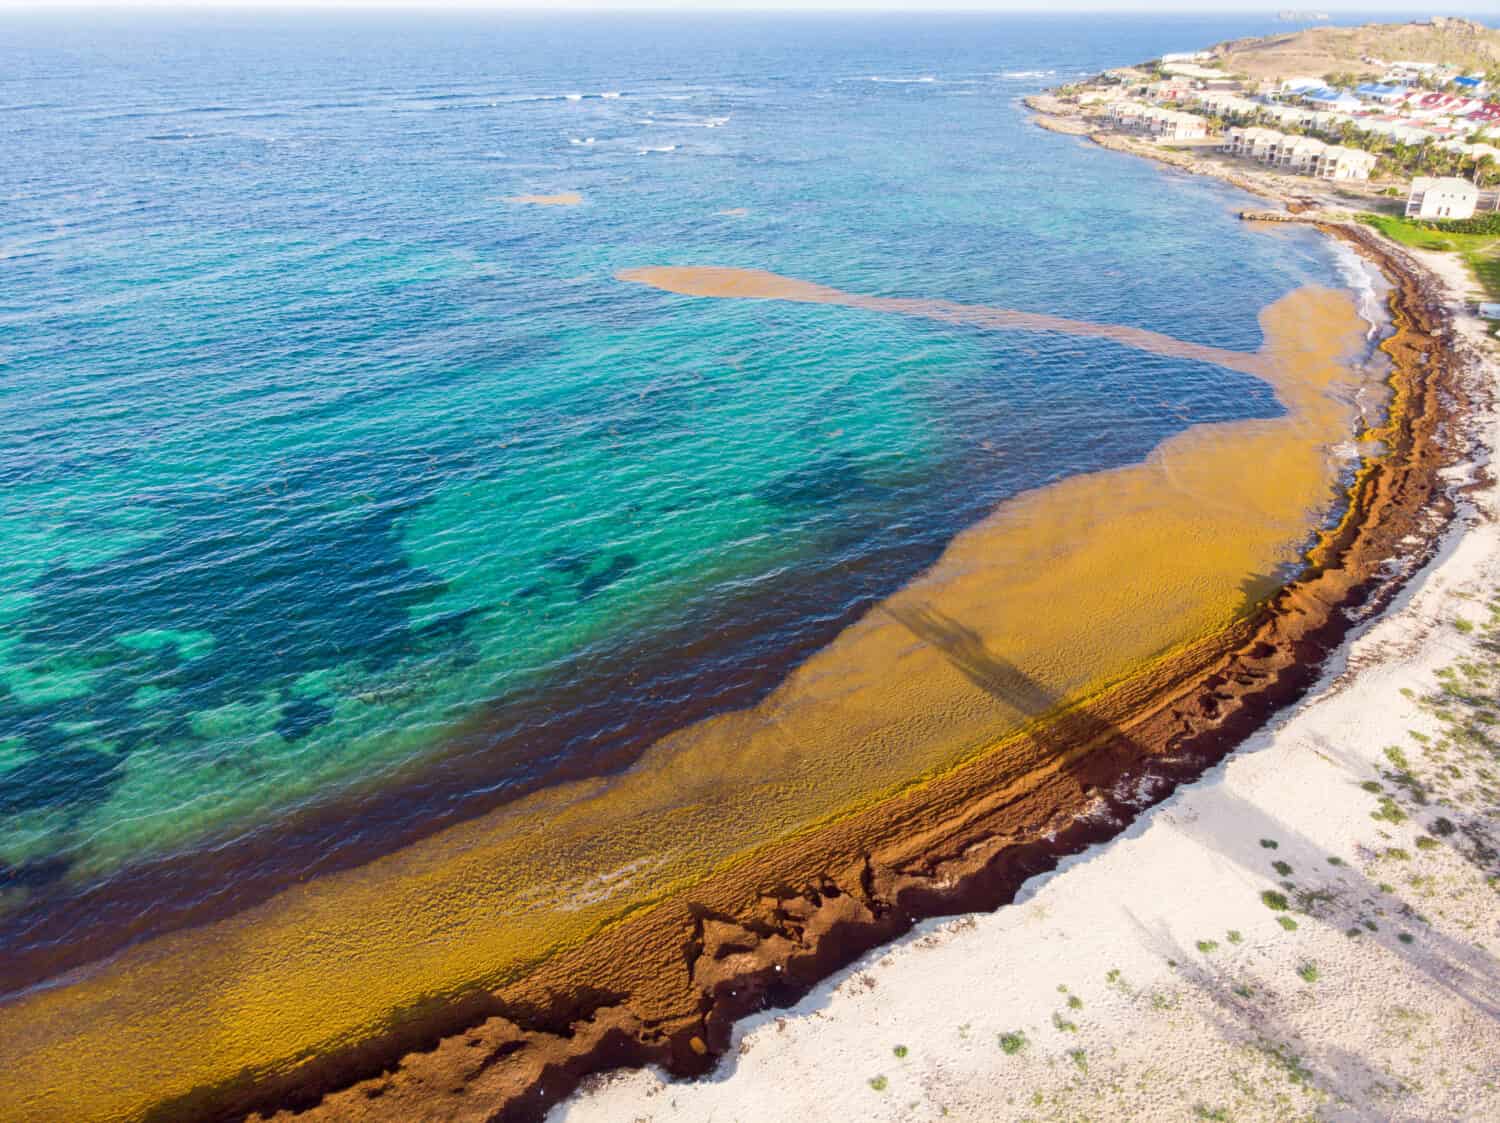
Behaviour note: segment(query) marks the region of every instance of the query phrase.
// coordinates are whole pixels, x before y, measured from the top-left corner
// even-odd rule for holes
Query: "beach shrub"
[[[1279,845],[1277,841],[1272,839],[1262,838],[1260,841],[1260,847],[1268,849],[1277,849]]]
[[[1487,235],[1500,235],[1500,213],[1490,213],[1462,219],[1424,220],[1420,224],[1428,228],[1448,233]]]
[[[1279,875],[1284,877],[1289,875],[1293,872],[1293,868],[1289,863],[1279,860],[1272,863],[1273,867]]]
[[[1298,927],[1298,923],[1291,916],[1279,916],[1276,921],[1287,931],[1295,931]]]
[[[1232,944],[1238,944],[1242,942],[1243,937],[1240,931],[1236,930],[1229,930],[1227,933],[1227,939]]]
[[[1419,850],[1430,850],[1437,849],[1441,844],[1434,838],[1427,836],[1421,836],[1416,839],[1415,844]]]
[[[1410,944],[1414,941],[1414,937],[1409,933],[1403,932],[1398,934],[1398,939],[1405,944]]]
[[[1075,995],[1070,995],[1067,1000],[1067,1004],[1070,1009],[1081,1009],[1084,1004],[1081,998]]]
[[[1319,968],[1313,963],[1309,961],[1302,964],[1297,967],[1297,973],[1305,982],[1310,984],[1316,982],[1320,976]]]
[[[870,1087],[877,1092],[882,1092],[888,1087],[888,1079],[883,1075],[877,1075],[868,1081]]]
[[[1287,896],[1275,890],[1265,890],[1261,895],[1262,902],[1269,908],[1276,911],[1286,911],[1289,906]]]
[[[1196,946],[1200,953],[1209,954],[1216,950],[1219,946],[1217,942],[1212,940],[1198,940]]]
[[[909,1051],[907,1047],[902,1044],[898,1044],[893,1049],[894,1055],[899,1059],[903,1059],[907,1056]]]
[[[1015,1055],[1024,1049],[1027,1043],[1027,1039],[1022,1031],[1014,1031],[999,1035],[999,1046],[1006,1055]]]
[[[1086,1051],[1082,1049],[1075,1049],[1068,1052],[1068,1055],[1082,1072],[1087,1072],[1087,1062]]]

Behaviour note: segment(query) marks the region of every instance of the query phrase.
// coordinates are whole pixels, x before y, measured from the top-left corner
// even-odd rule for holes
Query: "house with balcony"
[[[1415,177],[1412,182],[1405,210],[1405,217],[1423,219],[1463,219],[1472,217],[1475,212],[1480,192],[1475,184],[1459,177]]]
[[[1319,178],[1334,180],[1369,180],[1378,158],[1371,152],[1339,145],[1329,145],[1317,158],[1312,173]]]

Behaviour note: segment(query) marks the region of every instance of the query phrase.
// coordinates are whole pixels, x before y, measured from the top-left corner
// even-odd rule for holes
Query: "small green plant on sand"
[[[1064,1018],[1060,1013],[1054,1012],[1052,1019],[1053,1024],[1055,1028],[1062,1032],[1067,1032],[1071,1033],[1076,1032],[1078,1028],[1076,1024]]]
[[[1286,931],[1295,931],[1298,927],[1298,922],[1289,916],[1280,916],[1276,918],[1278,922]]]
[[[1468,634],[1472,632],[1474,628],[1474,623],[1464,618],[1460,617],[1454,619],[1453,624],[1455,628],[1461,633]]]
[[[1293,867],[1287,862],[1278,860],[1272,863],[1273,867],[1281,876],[1285,877],[1289,875],[1293,872]]]
[[[1219,946],[1217,942],[1212,940],[1198,940],[1196,946],[1199,952],[1207,955],[1215,951]]]
[[[1067,1000],[1068,1007],[1075,1010],[1083,1008],[1084,1003],[1082,999],[1075,995],[1070,995]]]
[[[1201,1104],[1194,1107],[1195,1118],[1216,1123],[1228,1123],[1230,1116],[1226,1107],[1210,1108]]]
[[[1305,982],[1310,984],[1316,982],[1320,976],[1319,968],[1313,963],[1309,961],[1302,964],[1297,967],[1297,973]]]
[[[1243,939],[1242,933],[1237,930],[1229,930],[1227,933],[1227,940],[1232,944],[1238,944],[1242,943]]]
[[[1082,1049],[1075,1049],[1068,1052],[1068,1055],[1082,1072],[1086,1073],[1088,1069],[1086,1051]]]
[[[1416,839],[1415,844],[1419,850],[1433,850],[1438,848],[1441,844],[1434,838],[1427,836],[1421,836]]]
[[[870,1087],[877,1092],[882,1092],[888,1087],[888,1079],[883,1075],[877,1075],[868,1081]]]
[[[1277,849],[1279,845],[1277,841],[1272,839],[1262,838],[1259,843],[1262,848],[1269,849]]]
[[[1275,890],[1265,890],[1261,895],[1262,902],[1269,908],[1275,911],[1284,911],[1288,909],[1288,901],[1285,895]]]
[[[899,1059],[904,1059],[909,1053],[908,1047],[903,1044],[899,1044],[893,1047],[893,1054]]]
[[[1012,1031],[999,1036],[999,1046],[1006,1055],[1015,1055],[1024,1049],[1027,1043],[1027,1039],[1022,1031]]]
[[[1337,856],[1328,856],[1327,859],[1328,864],[1335,866],[1340,866],[1344,865],[1343,859]]]
[[[1405,944],[1409,944],[1413,942],[1415,938],[1409,933],[1403,932],[1398,934],[1398,939]]]

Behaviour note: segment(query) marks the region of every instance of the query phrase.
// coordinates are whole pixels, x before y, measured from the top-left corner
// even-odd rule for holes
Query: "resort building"
[[[1262,111],[1283,125],[1290,127],[1308,127],[1316,124],[1319,114],[1309,109],[1295,106],[1276,105],[1259,107]]]
[[[1280,88],[1282,93],[1296,95],[1307,91],[1321,89],[1325,84],[1321,79],[1309,77],[1295,77],[1282,81]]]
[[[1279,146],[1288,139],[1284,134],[1272,129],[1256,126],[1230,128],[1219,147],[1232,155],[1265,161],[1270,159]]]
[[[1137,103],[1120,101],[1110,105],[1110,119],[1117,127],[1148,132],[1163,139],[1178,140],[1199,139],[1208,136],[1207,121],[1199,115],[1155,106],[1144,106]]]
[[[1208,111],[1218,114],[1226,114],[1230,113],[1249,114],[1268,108],[1235,92],[1229,91],[1207,91],[1199,94],[1196,103]]]
[[[1375,154],[1362,150],[1331,144],[1317,158],[1313,174],[1320,178],[1335,180],[1368,180],[1378,159]]]
[[[1353,112],[1362,108],[1363,104],[1360,99],[1345,91],[1326,87],[1302,92],[1300,96],[1312,107],[1323,110],[1339,112]]]
[[[1396,104],[1406,99],[1410,92],[1407,86],[1395,84],[1365,83],[1356,87],[1355,94],[1360,98],[1387,105]]]
[[[1163,139],[1178,140],[1202,139],[1207,136],[1207,123],[1203,117],[1191,113],[1168,110],[1158,110],[1148,114],[1150,132]]]
[[[1416,177],[1412,182],[1405,212],[1407,218],[1438,219],[1463,219],[1472,217],[1478,204],[1480,192],[1476,185],[1464,179],[1455,177]]]
[[[1146,95],[1152,100],[1161,101],[1178,101],[1185,100],[1192,92],[1192,83],[1185,79],[1174,78],[1148,83],[1145,88]]]
[[[1278,167],[1300,174],[1314,174],[1318,161],[1329,147],[1327,143],[1316,138],[1304,136],[1288,136],[1276,147],[1270,161]]]

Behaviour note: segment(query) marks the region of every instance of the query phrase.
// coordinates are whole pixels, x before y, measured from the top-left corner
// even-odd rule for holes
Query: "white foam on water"
[[[676,151],[680,146],[675,144],[670,145],[644,147],[637,150],[637,154],[643,156],[656,153],[668,153]]]
[[[596,144],[596,138],[592,137],[583,138],[571,137],[569,139],[570,145],[577,146],[590,146]]]
[[[1388,321],[1383,293],[1384,281],[1377,267],[1341,240],[1334,243],[1335,261],[1341,277],[1354,294],[1359,315],[1368,325],[1366,339],[1373,341],[1381,334]]]
[[[1025,80],[1040,79],[1055,76],[1057,72],[1051,68],[1046,70],[1013,70],[1001,72],[998,77],[1009,80]]]

